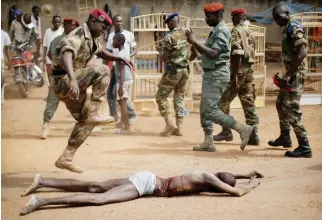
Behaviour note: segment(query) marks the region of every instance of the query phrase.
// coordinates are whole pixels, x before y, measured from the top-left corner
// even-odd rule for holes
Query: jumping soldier
[[[101,9],[95,9],[90,12],[88,20],[81,26],[76,29],[60,42],[56,49],[56,59],[53,63],[53,71],[52,69],[53,81],[52,86],[58,98],[65,103],[67,108],[70,112],[77,122],[71,134],[66,148],[63,153],[55,163],[56,167],[74,172],[82,172],[82,170],[73,164],[73,158],[78,148],[86,139],[96,125],[109,123],[114,121],[114,118],[109,116],[106,98],[106,93],[109,82],[109,68],[105,65],[99,65],[86,67],[87,63],[95,55],[105,60],[117,61],[122,62],[126,65],[132,67],[128,61],[118,57],[109,52],[100,45],[98,37],[106,30],[108,26],[112,24],[111,18]],[[92,93],[90,98],[86,91],[92,85]]]

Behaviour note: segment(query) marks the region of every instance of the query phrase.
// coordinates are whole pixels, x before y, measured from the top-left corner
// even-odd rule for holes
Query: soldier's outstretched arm
[[[130,67],[132,70],[134,67],[134,66],[131,61],[129,61],[120,57],[116,56],[107,50],[105,49],[104,49],[100,52],[101,53],[95,54],[99,57],[105,60],[111,61],[115,61],[124,63],[124,65],[126,65]]]

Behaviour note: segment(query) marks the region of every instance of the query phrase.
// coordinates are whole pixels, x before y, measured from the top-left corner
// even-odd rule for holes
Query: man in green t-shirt
[[[51,86],[49,86],[47,99],[46,101],[46,105],[44,113],[43,125],[41,138],[46,139],[49,133],[49,123],[51,120],[58,107],[59,101]],[[48,57],[51,61],[55,61],[56,57],[55,58],[56,48],[62,39],[72,31],[79,26],[79,22],[77,20],[70,18],[65,18],[63,23],[64,25],[64,32],[62,35],[58,36],[55,38],[53,40],[50,44],[47,55]],[[49,77],[50,82],[52,78],[51,75],[51,68],[47,68],[47,73]]]

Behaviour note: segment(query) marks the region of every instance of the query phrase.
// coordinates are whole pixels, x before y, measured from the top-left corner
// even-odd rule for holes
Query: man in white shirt
[[[114,54],[118,54],[118,49],[113,48],[112,43],[113,45],[113,39],[116,33],[120,33],[124,35],[126,39],[125,43],[124,44],[124,49],[129,53],[131,58],[137,53],[136,48],[136,42],[133,33],[122,28],[123,24],[123,20],[121,16],[116,14],[113,18],[113,24],[115,31],[111,32],[108,37],[107,46],[107,50],[113,53]],[[113,68],[111,72],[110,84],[109,85],[107,96],[109,106],[111,115],[115,118],[115,122],[119,120],[117,111],[118,105],[117,101],[116,80],[115,76],[114,65],[113,64]],[[136,114],[130,99],[128,99],[127,106],[128,104],[129,116],[130,122],[136,119]],[[119,127],[122,124],[118,124]]]
[[[50,44],[54,38],[55,39],[58,36],[63,34],[64,33],[64,29],[61,26],[61,17],[57,15],[54,15],[52,21],[52,27],[47,29],[45,32],[43,40],[43,60],[46,65],[43,66],[47,68],[46,69],[47,74],[51,74],[51,61],[48,57],[47,54]]]
[[[1,103],[5,102],[4,101],[4,89],[3,91],[4,85],[4,51],[6,52],[6,56],[8,60],[8,66],[10,69],[9,53],[8,49],[6,46],[10,45],[11,43],[10,37],[9,37],[8,33],[3,30],[3,22],[1,22],[1,98]]]
[[[39,34],[40,36],[40,40],[41,38],[41,20],[39,16],[40,12],[40,10],[39,6],[33,6],[32,9],[32,15],[31,20],[32,18],[32,23],[36,26],[40,34]]]

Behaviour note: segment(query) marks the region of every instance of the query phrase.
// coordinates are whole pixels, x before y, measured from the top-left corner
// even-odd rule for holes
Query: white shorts
[[[130,97],[130,90],[133,83],[132,79],[131,81],[125,81],[123,84],[123,95],[121,98],[118,93],[118,92],[120,85],[120,83],[118,83],[116,84],[117,92],[116,90],[117,94],[117,100],[121,100],[121,99],[125,98],[129,99]]]
[[[137,190],[140,196],[150,195],[153,194],[156,184],[156,176],[154,173],[146,171],[142,171],[144,172],[139,172],[134,175],[129,177],[129,181],[133,183]]]

